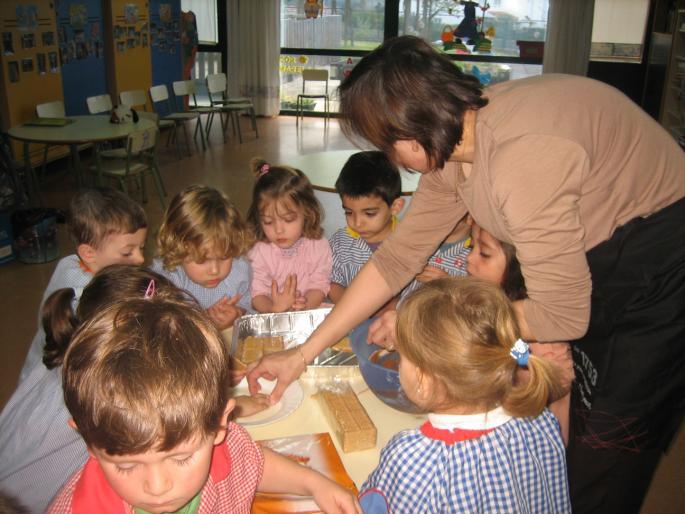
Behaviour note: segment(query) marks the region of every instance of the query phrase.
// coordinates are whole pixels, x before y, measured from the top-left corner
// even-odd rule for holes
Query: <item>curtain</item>
[[[280,76],[279,72],[280,50],[280,0],[231,0],[227,2],[228,78],[228,90],[231,96],[247,96],[252,98],[257,115],[276,116],[280,109]]]
[[[549,6],[547,28],[543,62],[543,73],[565,73],[585,76],[587,72],[591,45],[594,9],[594,0],[549,0]]]

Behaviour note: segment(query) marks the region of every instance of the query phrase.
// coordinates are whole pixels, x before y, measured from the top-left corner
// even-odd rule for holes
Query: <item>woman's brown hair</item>
[[[298,169],[281,165],[273,166],[263,159],[259,158],[253,158],[250,163],[251,171],[257,178],[253,191],[252,203],[248,211],[247,218],[257,241],[268,241],[261,225],[261,211],[266,203],[287,199],[295,206],[302,209],[304,218],[303,236],[310,239],[320,239],[323,234],[321,224],[323,217],[322,206],[316,198],[310,180]]]
[[[482,86],[476,77],[463,73],[452,60],[438,52],[422,39],[412,36],[402,36],[387,40],[358,63],[339,87],[341,120],[342,131],[349,137],[361,136],[389,155],[393,156],[393,144],[400,140],[417,140],[426,152],[433,167],[442,168],[462,139],[464,114],[468,110],[478,110],[489,102],[483,96]]]
[[[42,323],[46,339],[43,355],[43,362],[49,370],[61,365],[73,335],[78,326],[111,303],[124,299],[137,297],[143,298],[150,285],[150,281],[154,281],[155,294],[162,297],[180,300],[190,298],[187,294],[177,288],[164,277],[145,268],[127,265],[112,265],[100,270],[84,289],[75,312],[73,306],[76,292],[71,288],[60,289],[51,294],[45,302],[42,309]]]
[[[499,286],[479,279],[450,277],[429,282],[411,294],[403,303],[398,313],[397,332],[397,349],[402,357],[413,363],[424,373],[435,378],[442,388],[442,402],[428,407],[438,408],[456,404],[470,406],[487,411],[501,405],[510,414],[517,417],[536,416],[541,413],[552,395],[557,396],[560,387],[555,366],[531,354],[527,366],[531,377],[526,381],[515,381],[518,363],[510,354],[511,348],[520,335],[512,305]]]

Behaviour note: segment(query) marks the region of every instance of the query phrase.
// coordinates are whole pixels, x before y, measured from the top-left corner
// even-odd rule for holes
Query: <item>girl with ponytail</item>
[[[382,451],[379,465],[362,487],[362,504],[384,500],[389,512],[570,512],[564,448],[557,422],[546,406],[550,398],[560,395],[559,369],[546,360],[530,354],[528,346],[521,338],[512,304],[498,285],[476,278],[444,278],[427,283],[408,297],[398,311],[396,349],[400,356],[400,381],[405,394],[418,406],[428,412],[428,420],[420,428],[398,433]],[[517,380],[517,371],[526,368],[530,377],[526,380]]]

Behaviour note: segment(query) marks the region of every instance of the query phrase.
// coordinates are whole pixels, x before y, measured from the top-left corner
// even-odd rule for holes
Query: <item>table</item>
[[[363,451],[348,453],[343,452],[335,435],[330,433],[348,474],[359,488],[379,462],[380,451],[387,443],[393,435],[402,430],[420,426],[425,420],[427,416],[402,413],[384,404],[370,391],[360,375],[349,379],[350,384],[377,428],[377,443],[375,448]],[[324,432],[330,432],[330,428],[316,400],[311,397],[326,380],[301,378],[300,383],[304,391],[304,399],[298,409],[287,417],[272,424],[260,426],[247,426],[247,430],[254,440],[260,440]]]
[[[23,124],[12,127],[8,130],[8,135],[12,138],[23,142],[23,150],[29,189],[29,196],[35,199],[39,198],[38,189],[29,154],[29,143],[37,143],[69,146],[75,175],[79,187],[83,186],[83,181],[78,146],[83,144],[125,139],[131,132],[153,128],[155,124],[151,119],[142,118],[136,123],[128,123],[114,124],[109,121],[110,115],[85,115],[67,117],[74,122],[60,127],[32,126]]]
[[[300,170],[308,177],[323,208],[326,215],[322,224],[325,237],[330,238],[337,229],[344,227],[346,223],[340,200],[335,188],[335,183],[341,170],[348,158],[360,150],[338,150],[336,151],[320,152],[302,155],[290,159],[287,164]],[[401,217],[410,203],[410,197],[416,189],[421,175],[417,173],[410,173],[400,168],[402,183],[402,194],[405,198],[405,207],[397,216]]]

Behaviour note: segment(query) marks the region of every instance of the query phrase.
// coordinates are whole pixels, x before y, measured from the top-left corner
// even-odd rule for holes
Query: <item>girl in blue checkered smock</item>
[[[429,412],[428,419],[420,428],[397,433],[382,451],[379,464],[362,486],[360,500],[365,513],[387,512],[400,513],[571,513],[564,449],[557,420],[545,407],[550,396],[557,394],[560,387],[557,367],[529,353],[528,345],[521,340],[512,305],[498,285],[474,278],[444,278],[427,283],[408,297],[398,312],[396,349],[401,356],[399,370],[402,387],[412,401]],[[518,367],[527,367],[529,381],[516,381]]]

